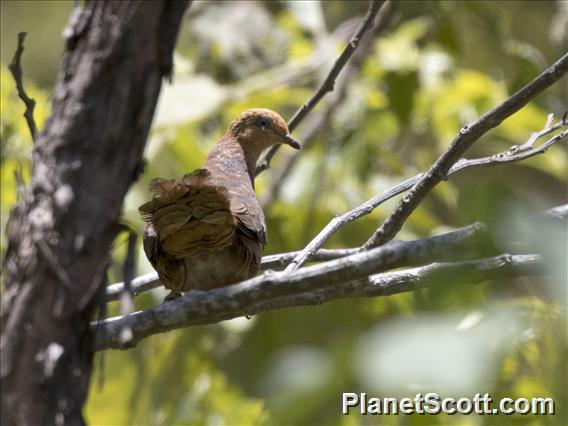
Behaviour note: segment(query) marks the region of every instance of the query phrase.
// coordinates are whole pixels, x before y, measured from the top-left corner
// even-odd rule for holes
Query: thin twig
[[[289,153],[283,165],[277,170],[273,169],[269,188],[265,191],[260,203],[262,207],[265,211],[279,198],[283,184],[288,176],[290,175],[298,161],[302,152],[306,152],[316,140],[316,136],[328,121],[332,111],[336,108],[337,104],[334,100],[326,105],[325,110],[321,115],[312,115],[304,125],[302,134],[298,137],[302,142],[302,151],[296,151]]]
[[[361,205],[339,216],[333,218],[324,228],[290,263],[285,270],[289,272],[293,272],[314,258],[325,242],[341,228],[361,217],[368,215],[377,207],[388,200],[404,192],[413,186],[420,178],[423,174],[419,174],[395,186],[372,198]]]
[[[296,151],[289,155],[284,165],[272,180],[270,186],[261,202],[262,207],[266,208],[272,204],[280,195],[280,191],[287,176],[289,176],[301,155],[309,148],[315,139],[315,135],[326,125],[329,123],[334,113],[337,109],[344,101],[347,95],[349,83],[353,81],[353,76],[359,72],[365,58],[372,49],[374,40],[381,34],[386,27],[391,15],[392,7],[392,3],[387,3],[380,10],[373,26],[369,33],[369,36],[364,38],[361,43],[353,58],[346,68],[343,79],[338,81],[340,85],[336,95],[327,104],[325,110],[318,119],[305,132],[300,138],[302,142],[302,151]],[[325,140],[331,129],[329,127],[322,138]]]
[[[381,6],[386,7],[391,3],[388,1],[373,0],[360,26],[359,26],[341,54],[338,58],[324,81],[310,100],[300,107],[289,121],[288,126],[292,132],[299,124],[327,93],[334,90],[336,80],[341,71],[345,66],[356,50],[365,34],[371,27],[376,16]]]
[[[421,173],[412,177],[374,197],[357,207],[331,220],[324,228],[291,262],[285,270],[289,272],[295,271],[311,259],[318,252],[328,239],[344,226],[360,218],[369,214],[381,204],[413,187],[425,174]],[[489,166],[520,161],[545,152],[551,146],[567,136],[568,130],[564,130],[551,138],[538,147],[534,147],[535,140],[568,125],[563,119],[552,126],[548,120],[546,127],[542,130],[533,134],[527,143],[520,145],[514,145],[503,152],[490,156],[474,159],[462,159],[455,163],[447,174],[446,179],[463,170],[470,167]]]
[[[137,236],[135,232],[129,232],[127,253],[124,265],[124,285],[120,297],[120,309],[121,315],[126,315],[132,313],[134,309],[134,299],[131,286],[135,269],[135,260]],[[132,328],[126,321],[119,337],[125,344],[132,339]]]
[[[385,1],[373,0],[362,22],[334,64],[324,81],[313,96],[304,104],[295,113],[288,123],[289,131],[293,131],[326,94],[333,91],[337,77],[345,66],[359,45],[361,40],[372,25],[375,17],[381,8],[390,8],[390,0]],[[278,150],[280,145],[275,145],[262,156],[257,165],[256,171],[256,175],[269,168],[271,160]]]
[[[538,255],[502,255],[492,258],[452,263],[438,263],[414,269],[368,276],[374,268],[372,267],[382,256],[377,256],[386,246],[372,250],[354,255],[362,259],[350,268],[352,274],[340,275],[329,271],[323,276],[304,269],[293,274],[279,273],[266,274],[246,282],[215,290],[194,292],[170,302],[162,304],[148,310],[136,312],[128,316],[132,320],[134,336],[128,347],[136,345],[140,340],[151,335],[189,326],[216,323],[220,321],[273,309],[296,306],[320,304],[336,299],[350,297],[372,297],[390,295],[419,289],[433,282],[439,282],[440,276],[451,276],[454,283],[476,283],[490,279],[543,274],[542,261]],[[91,325],[97,336],[96,350],[126,348],[117,336],[126,317],[115,317]],[[346,260],[335,261],[337,267]],[[314,269],[324,267],[318,264]]]
[[[135,267],[135,263],[136,243],[137,237],[135,232],[129,232],[127,253],[123,268],[124,284],[120,297],[121,307],[121,314],[125,315],[132,312],[133,308],[133,300],[132,283]]]
[[[462,128],[447,150],[442,154],[432,166],[413,187],[400,202],[395,210],[373,234],[364,245],[364,250],[379,246],[392,239],[398,232],[406,220],[424,198],[438,183],[447,178],[447,175],[451,168],[470,147],[486,133],[527,104],[531,100],[566,74],[568,70],[568,52],[532,81],[502,103],[473,123]]]
[[[528,145],[514,146],[503,152],[491,156],[474,159],[461,159],[453,165],[448,174],[450,176],[455,173],[466,168],[478,166],[491,166],[501,164],[521,161],[545,152],[550,147],[568,136],[568,130],[564,130],[551,138],[537,148],[530,148]]]
[[[23,82],[23,73],[21,65],[21,59],[24,49],[24,42],[27,32],[20,32],[18,35],[18,43],[16,51],[12,60],[8,67],[15,81],[18,95],[25,105],[25,110],[24,115],[33,141],[35,141],[37,133],[37,128],[34,117],[35,100],[27,95]]]

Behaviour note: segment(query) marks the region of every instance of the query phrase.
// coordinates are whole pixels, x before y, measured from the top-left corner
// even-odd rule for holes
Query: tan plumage
[[[145,222],[144,247],[146,255],[158,273],[161,280],[174,296],[191,289],[205,290],[231,284],[256,275],[260,264],[262,248],[266,242],[266,228],[264,215],[254,192],[254,176],[257,159],[263,150],[274,144],[285,143],[299,149],[299,144],[290,136],[286,123],[277,113],[266,109],[252,109],[246,111],[230,124],[228,131],[210,153],[204,167],[179,179],[154,179],[149,186],[154,198],[139,208]]]

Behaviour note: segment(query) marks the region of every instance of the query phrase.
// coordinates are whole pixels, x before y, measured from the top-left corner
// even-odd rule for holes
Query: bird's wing
[[[155,269],[161,254],[161,249],[159,239],[151,223],[146,223],[144,228],[143,239],[143,245],[144,251],[148,259]]]
[[[266,245],[267,240],[266,235],[266,229],[264,213],[257,200],[253,192],[243,191],[237,194],[231,191],[231,210],[236,219],[237,225],[237,230],[248,237],[262,245]]]
[[[154,196],[151,201],[143,205],[139,209],[146,223],[151,225],[158,239],[152,242],[148,241],[145,245],[149,247],[146,252],[151,262],[157,262],[158,256],[156,246],[159,242],[158,249],[175,258],[182,258],[222,249],[230,245],[233,239],[236,227],[236,220],[231,212],[228,194],[224,187],[212,184],[209,172],[204,169],[200,169],[185,176],[181,180],[169,179],[156,179],[151,182],[150,189]],[[145,235],[145,239],[152,237]]]

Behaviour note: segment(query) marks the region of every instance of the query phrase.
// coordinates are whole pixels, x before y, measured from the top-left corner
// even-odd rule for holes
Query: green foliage
[[[104,388],[98,388],[95,379],[91,390],[92,403],[88,405],[87,416],[95,424],[181,424],[196,425],[230,420],[236,424],[265,424],[269,417],[262,400],[243,395],[236,387],[230,384],[225,374],[214,365],[210,357],[212,351],[223,345],[222,339],[232,337],[227,333],[209,332],[205,329],[189,333],[186,337],[181,339],[173,334],[159,337],[159,344],[148,349],[114,353],[106,359]]]
[[[565,145],[522,163],[467,171],[436,188],[409,219],[398,238],[410,239],[434,234],[479,220],[503,232],[494,234],[494,245],[512,253],[515,249],[506,235],[533,239],[535,250],[558,246],[549,279],[499,280],[461,288],[449,276],[427,290],[385,298],[345,300],[315,307],[295,308],[151,337],[129,352],[106,352],[104,388],[99,390],[96,381],[101,372],[97,364],[87,409],[87,420],[98,425],[139,424],[293,424],[392,425],[566,424],[568,406],[565,272],[562,243],[566,241],[566,229],[549,229],[526,216],[534,211],[566,202],[568,158]],[[331,219],[406,178],[426,169],[442,153],[462,126],[480,117],[563,53],[567,32],[548,24],[562,18],[562,5],[550,2],[429,2],[399,2],[392,25],[373,45],[366,59],[348,81],[346,96],[301,156],[274,203],[267,208],[269,243],[266,254],[301,249]],[[146,188],[151,177],[176,177],[200,167],[213,143],[224,133],[227,123],[245,108],[256,106],[270,107],[288,117],[313,93],[342,45],[341,37],[326,38],[326,30],[345,37],[359,21],[348,20],[365,10],[366,2],[328,2],[308,5],[271,2],[204,4],[192,6],[180,40],[174,85],[165,89],[147,151],[147,169],[125,198],[124,219],[141,231],[142,225],[136,208],[148,198]],[[408,375],[412,365],[432,374],[431,390],[449,391],[442,379],[448,371],[456,372],[452,382],[460,391],[491,393],[493,398],[551,396],[556,400],[557,416],[408,416],[367,418],[358,415],[340,416],[340,392],[366,392],[388,396],[403,393],[413,396],[420,379]],[[29,181],[30,139],[11,79],[3,70],[1,102],[2,180],[2,227],[15,197],[14,169],[21,163],[25,181]],[[565,83],[559,83],[487,135],[466,154],[470,157],[490,155],[526,141],[531,133],[543,127],[550,112],[560,115],[566,110]],[[352,247],[363,243],[397,203],[395,199],[338,232],[325,247]],[[290,151],[284,147],[275,158],[272,168],[257,180],[257,191],[262,199]],[[124,237],[117,238],[109,281],[119,281],[125,254]],[[398,376],[397,386],[385,387],[383,378],[372,374],[383,357]],[[36,117],[42,123],[47,111],[47,94],[27,82],[30,94],[38,100]],[[161,302],[165,292],[157,290],[136,298],[138,310]],[[455,371],[434,361],[445,357],[461,367]],[[140,249],[138,273],[151,271]],[[233,28],[248,16],[249,28],[242,35]],[[327,100],[312,113],[312,117],[325,110]],[[360,364],[364,352],[370,354],[369,364]],[[314,61],[320,48],[327,60]],[[28,45],[38,38],[31,27]],[[378,348],[367,344],[380,335]],[[389,338],[389,330],[405,331]],[[251,30],[259,22],[259,37]],[[300,139],[306,126],[295,132]]]

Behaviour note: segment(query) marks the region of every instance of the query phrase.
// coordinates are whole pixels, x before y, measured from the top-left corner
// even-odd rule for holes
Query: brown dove
[[[192,289],[205,290],[228,285],[257,275],[261,259],[261,251],[266,242],[266,226],[264,214],[254,191],[254,181],[256,164],[261,152],[272,145],[285,143],[299,150],[300,145],[290,134],[287,124],[280,115],[270,110],[258,108],[245,111],[230,124],[226,133],[211,151],[203,167],[179,179],[153,179],[149,187],[154,199],[138,207],[145,222],[143,245],[145,253],[164,284],[171,292],[167,299],[175,297]]]

